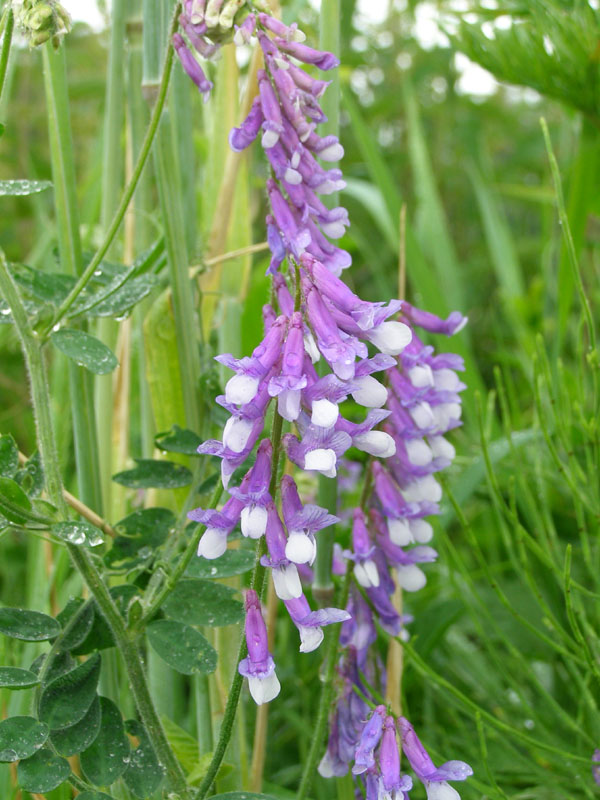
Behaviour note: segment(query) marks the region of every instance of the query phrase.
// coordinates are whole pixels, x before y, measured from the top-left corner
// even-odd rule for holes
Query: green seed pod
[[[55,29],[54,10],[48,5],[40,5],[29,13],[26,20],[26,26],[35,31]]]

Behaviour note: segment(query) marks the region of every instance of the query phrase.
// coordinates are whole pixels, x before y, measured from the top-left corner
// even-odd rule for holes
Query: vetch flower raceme
[[[211,58],[234,23],[236,44],[259,43],[265,67],[257,72],[257,94],[246,117],[230,134],[230,147],[238,153],[259,139],[268,164],[266,232],[271,255],[267,273],[272,277],[272,303],[263,307],[264,338],[249,357],[217,356],[217,360],[233,372],[218,403],[230,413],[220,440],[207,440],[198,451],[221,458],[221,480],[231,496],[219,511],[191,511],[190,517],[209,526],[199,542],[199,555],[213,559],[225,551],[228,536],[239,521],[243,537],[265,539],[267,553],[260,558],[300,635],[300,651],[309,652],[320,646],[325,625],[341,622],[341,653],[336,672],[337,699],[333,708],[328,745],[318,770],[323,776],[345,775],[351,764],[368,800],[407,800],[413,779],[401,773],[395,720],[382,705],[370,711],[371,684],[385,693],[386,671],[375,643],[378,625],[405,640],[411,616],[400,614],[393,601],[398,587],[412,593],[425,586],[426,574],[422,567],[438,557],[429,545],[434,530],[426,518],[439,512],[441,488],[434,475],[450,465],[456,452],[445,435],[461,422],[460,392],[465,388],[456,373],[465,367],[458,355],[437,354],[416,335],[415,328],[449,336],[459,331],[467,320],[455,311],[445,320],[399,299],[387,303],[363,301],[340,277],[353,259],[338,243],[350,222],[345,207],[328,208],[320,199],[345,187],[342,172],[334,165],[344,154],[337,136],[320,136],[316,129],[326,119],[319,102],[329,82],[304,71],[303,63],[327,71],[339,65],[334,54],[311,49],[296,24],[289,26],[263,12],[239,10],[239,0],[186,0],[175,46],[185,68],[206,97],[209,87],[195,56]],[[353,568],[347,609],[312,609],[305,592],[317,553],[319,531],[341,521],[324,509],[301,500],[294,477],[285,473],[277,487],[279,449],[300,470],[334,478],[342,465],[345,478],[356,448],[365,454],[367,478],[360,509],[346,506],[339,516],[352,519],[351,548],[342,552]],[[246,592],[248,657],[239,666],[257,703],[266,702],[280,692],[257,595]],[[410,724],[402,718],[398,723],[407,755],[430,800],[449,800],[457,795],[446,781],[466,778],[471,769],[461,762],[449,762],[438,769],[420,753]],[[270,410],[290,428],[273,440],[261,439]],[[233,474],[257,447],[256,460],[239,485],[230,486]],[[334,574],[347,573],[337,542]]]

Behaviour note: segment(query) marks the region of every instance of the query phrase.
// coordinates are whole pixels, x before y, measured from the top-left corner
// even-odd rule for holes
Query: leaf
[[[97,527],[86,521],[73,521],[69,522],[61,522],[53,524],[50,529],[53,534],[71,544],[78,545],[84,545],[90,547],[96,547],[104,542],[104,535]]]
[[[22,788],[29,792],[38,794],[48,792],[57,787],[67,779],[71,772],[69,764],[65,759],[55,755],[51,750],[44,748],[31,757],[19,763],[17,773],[17,779]]]
[[[136,277],[129,279],[123,286],[97,305],[92,308],[91,313],[93,316],[104,317],[121,317],[127,313],[139,302],[151,292],[159,283],[158,277],[153,275],[143,275],[145,276]]]
[[[63,328],[52,333],[50,338],[54,345],[65,355],[79,365],[98,375],[108,374],[118,366],[118,361],[114,354],[104,343],[87,333],[80,330]]]
[[[11,762],[28,758],[41,748],[48,738],[49,732],[48,726],[29,716],[15,716],[0,722],[0,762]]]
[[[81,768],[87,778],[94,784],[100,786],[109,786],[125,772],[128,764],[130,748],[119,709],[111,700],[105,697],[100,697],[101,715],[101,721],[100,730],[93,744],[80,755]]]
[[[44,522],[44,517],[39,516],[33,511],[31,501],[16,481],[6,477],[0,477],[0,514],[13,523],[20,525],[24,525],[31,521],[38,522]]]
[[[163,619],[152,622],[147,629],[148,641],[160,657],[175,670],[183,674],[210,673],[216,669],[217,653],[205,638],[195,629],[176,621]]]
[[[27,295],[35,301],[35,306],[39,308],[40,303],[44,305],[48,304],[56,306],[63,302],[77,281],[73,276],[61,273],[48,272],[33,268],[24,264],[12,264],[13,276],[23,295]]]
[[[198,455],[197,450],[202,443],[201,437],[191,430],[181,428],[174,423],[170,431],[157,433],[154,439],[156,447],[162,450],[172,452],[182,453],[190,455]]]
[[[53,618],[40,612],[24,609],[4,607],[0,609],[0,632],[9,637],[29,641],[42,641],[54,638],[61,632],[60,624]]]
[[[149,459],[135,459],[137,467],[118,473],[111,478],[118,483],[129,488],[139,489],[144,488],[179,488],[189,485],[192,480],[192,473],[184,466],[168,461]]]
[[[187,568],[186,575],[191,577],[204,579],[211,578],[220,578],[229,577],[243,573],[251,569],[254,565],[255,555],[253,550],[245,549],[227,549],[223,555],[216,559],[212,560],[201,558],[194,559]]]
[[[73,658],[69,652],[59,652],[57,653],[43,653],[34,660],[30,666],[30,670],[42,681],[44,685],[47,685],[57,677],[73,670],[79,663]],[[43,679],[40,677],[46,661],[47,656],[51,658],[48,668],[44,674]]]
[[[113,800],[110,796],[102,792],[90,790],[87,790],[77,795],[77,800]]]
[[[0,476],[7,478],[14,478],[18,468],[18,449],[15,441],[12,435],[3,433],[0,437]]]
[[[207,772],[213,757],[213,751],[202,754],[197,764],[190,772],[187,776],[187,782],[191,785],[197,785],[201,783]],[[221,780],[234,770],[234,765],[222,761],[215,777],[216,780]]]
[[[243,617],[243,604],[231,596],[236,592],[232,588],[213,582],[191,578],[179,581],[175,588],[162,607],[167,616],[184,623],[191,625],[223,626],[238,623]]]
[[[163,778],[164,772],[158,761],[145,728],[140,722],[134,719],[125,721],[125,728],[128,734],[138,739],[139,744],[131,753],[129,763],[123,777],[125,782],[132,793],[142,800],[149,797],[157,788]]]
[[[92,604],[85,601],[81,598],[72,598],[61,612],[57,615],[57,619],[64,629],[76,613],[78,617],[69,631],[62,639],[60,647],[62,651],[68,651],[74,649],[84,641],[89,634],[94,621],[94,612]],[[87,606],[82,610],[83,605]]]
[[[22,468],[18,470],[15,479],[28,495],[30,497],[36,497],[42,492],[44,485],[44,475],[39,452],[35,452],[27,461]]]
[[[54,730],[71,726],[80,721],[87,713],[95,697],[100,674],[101,658],[99,654],[94,654],[86,661],[75,669],[56,678],[48,684],[40,699],[39,712],[40,719],[45,722]]]
[[[39,683],[37,676],[32,672],[26,669],[11,667],[0,667],[0,687],[12,690],[20,690],[29,688]]]
[[[90,707],[83,718],[72,726],[58,730],[51,731],[50,735],[51,741],[58,752],[65,756],[71,756],[81,752],[89,747],[95,740],[100,730],[101,718],[101,709],[99,697],[95,696]]]
[[[88,637],[78,646],[72,650],[74,655],[81,655],[114,646],[115,643],[111,632],[98,606],[94,602],[94,621]],[[109,591],[119,611],[125,620],[127,617],[127,609],[132,599],[139,591],[136,587],[131,584],[125,583],[118,586],[110,587]]]
[[[52,183],[47,181],[20,179],[14,180],[0,180],[0,196],[27,196],[41,192],[51,187]]]
[[[163,715],[161,719],[167,739],[177,758],[186,773],[190,773],[197,768],[199,761],[199,743],[194,737],[174,722],[169,718]]]
[[[104,556],[105,563],[112,568],[119,567],[129,569],[154,555],[154,551],[164,543],[170,530],[177,520],[171,510],[157,507],[136,511],[119,521],[114,527],[115,531],[120,534],[112,541],[112,546]]]

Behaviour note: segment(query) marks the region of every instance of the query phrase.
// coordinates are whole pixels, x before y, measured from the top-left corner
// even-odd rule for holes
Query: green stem
[[[4,32],[0,54],[0,99],[1,99],[8,66],[9,54],[12,41],[12,36],[14,28],[14,13],[11,5],[6,11],[6,18]]]
[[[165,768],[170,788],[183,800],[191,800],[192,794],[187,785],[183,771],[169,744],[163,727],[150,694],[146,677],[142,665],[138,646],[126,629],[125,624],[107,588],[86,551],[74,545],[67,544],[67,548],[73,561],[86,583],[108,624],[114,637],[116,646],[123,659],[136,706],[158,759]]]
[[[590,305],[584,287],[565,202],[559,168],[553,149],[546,121],[543,117],[540,121],[542,129],[554,184],[559,216],[568,251],[569,260],[582,305],[588,330],[590,352],[596,349],[595,327]]]
[[[56,224],[61,264],[64,271],[78,277],[83,271],[83,258],[79,227],[79,220],[74,163],[74,152],[69,109],[65,50],[64,45],[55,52],[50,42],[43,49],[45,89],[56,217]],[[101,513],[102,507],[98,453],[93,397],[93,380],[91,375],[70,361],[68,369],[79,494],[86,505]]]
[[[243,681],[243,676],[236,670],[231,685],[218,739],[210,765],[198,791],[197,800],[203,800],[209,791],[215,779],[231,737]],[[271,440],[273,452],[269,490],[272,498],[275,499],[277,489],[278,473],[281,450],[281,440],[283,419],[275,409],[271,434]],[[265,571],[260,563],[260,559],[266,548],[264,537],[257,542],[255,564],[250,587],[261,596],[265,580]],[[237,665],[247,655],[246,634],[242,632],[237,660]]]
[[[49,135],[59,246],[63,271],[76,276],[81,275],[83,268],[83,259],[79,229],[78,206],[73,155],[74,151],[71,130],[67,85],[65,49],[62,45],[56,52],[49,41],[43,48],[44,78],[47,107]],[[55,321],[47,328],[51,331]]]
[[[330,605],[334,590],[331,572],[335,534],[335,527],[331,526],[319,534],[318,550],[314,567],[314,581],[313,592],[316,600],[323,606]],[[341,17],[340,0],[322,0],[320,15],[320,49],[340,54],[340,21]],[[340,87],[339,70],[333,70],[332,81],[321,101],[327,121],[323,126],[323,134],[339,136]],[[337,510],[337,480],[318,475],[318,504],[335,515]],[[328,197],[328,205],[338,206],[338,194],[336,193]]]
[[[180,765],[171,749],[150,695],[137,646],[126,629],[125,624],[108,590],[87,551],[74,545],[66,544],[67,551],[84,580],[112,631],[117,648],[122,654],[133,695],[142,721],[145,726],[159,761],[165,766],[171,788],[184,800],[191,800],[192,796],[188,788]],[[0,291],[11,309],[17,332],[22,343],[26,363],[29,374],[39,447],[46,478],[46,487],[50,501],[57,507],[61,518],[67,519],[67,507],[62,494],[62,484],[55,447],[47,382],[40,344],[30,325],[16,286],[10,274],[4,254],[0,250]]]
[[[173,48],[169,46],[166,54],[161,81],[157,98],[143,144],[130,181],[123,194],[122,198],[100,246],[92,259],[71,291],[56,311],[51,321],[44,332],[46,336],[65,315],[92,277],[108,250],[119,229],[139,181],[149,155],[158,127],[167,96],[168,88],[173,65]],[[169,39],[176,28],[177,22],[178,5],[175,12],[173,25],[169,33]]]
[[[62,493],[62,484],[55,445],[45,366],[39,341],[31,328],[17,288],[10,273],[4,253],[0,249],[0,293],[10,307],[17,333],[21,342],[29,375],[38,443],[44,471],[46,488],[50,502],[54,504],[63,518],[67,519],[67,506]]]
[[[325,678],[321,692],[317,720],[313,730],[310,749],[304,768],[299,788],[295,800],[304,800],[311,787],[321,753],[333,697],[334,681],[338,655],[339,635],[339,623],[328,632],[328,639],[325,660]],[[351,572],[350,562],[340,588],[339,607],[345,608],[348,600]]]

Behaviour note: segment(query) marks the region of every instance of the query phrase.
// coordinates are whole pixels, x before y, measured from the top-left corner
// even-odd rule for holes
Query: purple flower
[[[229,379],[225,388],[225,397],[228,403],[241,405],[249,403],[256,397],[261,381],[270,371],[281,357],[282,349],[282,343],[288,319],[283,315],[276,318],[266,331],[263,341],[256,347],[251,356],[240,359],[236,359],[229,354],[216,356],[215,360],[235,371],[236,375]]]
[[[305,596],[302,593],[300,597],[284,601],[291,618],[298,629],[301,639],[300,652],[310,652],[318,648],[324,637],[322,626],[338,623],[348,619],[350,615],[345,610],[334,608],[321,608],[312,612]]]
[[[412,324],[434,333],[440,333],[450,336],[460,331],[468,323],[468,318],[454,310],[445,321],[431,312],[419,310],[407,302],[403,302],[402,307],[402,313]]]
[[[239,673],[248,679],[250,692],[257,705],[266,703],[278,696],[280,689],[280,684],[275,672],[275,665],[272,657],[269,652],[266,626],[263,618],[257,593],[253,590],[246,590],[245,597],[246,618],[245,623],[245,633],[248,652],[247,658],[243,659],[238,666]]]
[[[274,503],[270,502],[267,508],[268,519],[266,533],[266,539],[269,555],[261,557],[261,565],[271,568],[274,586],[277,596],[283,600],[298,598],[302,595],[302,587],[296,564],[289,560],[286,555],[286,547],[288,540]]]
[[[592,758],[592,775],[594,780],[597,785],[600,785],[600,749],[596,748],[593,753]]]
[[[188,48],[183,38],[180,34],[176,33],[173,36],[173,45],[183,68],[196,85],[202,94],[205,103],[208,99],[209,95],[213,85],[206,77],[200,65],[196,60],[192,53]]]
[[[331,53],[327,52],[319,51],[297,42],[289,42],[282,38],[276,38],[274,41],[277,47],[284,52],[305,63],[314,65],[321,69],[326,71],[339,66],[339,59]]]
[[[375,766],[374,750],[378,745],[382,735],[385,712],[385,706],[379,705],[374,710],[371,716],[366,723],[360,736],[359,743],[355,755],[355,763],[352,769],[354,775],[360,774]]]
[[[232,128],[229,137],[229,143],[232,149],[236,152],[240,152],[249,146],[256,138],[264,120],[264,116],[259,97],[256,97],[246,118],[241,124],[239,128]]]
[[[270,379],[268,388],[270,396],[278,396],[278,413],[285,419],[292,421],[296,420],[300,413],[301,390],[307,385],[307,378],[303,371],[304,355],[303,322],[301,312],[294,312],[290,324],[284,348],[280,373]]]
[[[447,781],[460,781],[464,780],[473,774],[472,768],[463,761],[449,761],[436,768],[433,762],[417,736],[410,722],[401,716],[398,720],[398,730],[401,736],[403,750],[412,768],[420,781],[424,784],[427,794],[428,800],[459,800],[460,796],[453,788],[448,785]]]
[[[289,537],[285,547],[285,555],[290,561],[298,564],[307,563],[312,564],[316,556],[316,545],[314,533],[339,521],[338,517],[330,514],[324,509],[314,505],[302,505],[295,482],[291,476],[284,474],[281,483],[282,511]]]
[[[229,490],[230,494],[242,502],[243,506],[241,513],[241,531],[243,535],[250,538],[257,539],[264,535],[267,525],[267,506],[272,502],[269,488],[271,473],[272,447],[270,439],[264,439],[259,446],[256,461],[248,474],[247,488],[233,488]]]
[[[361,508],[356,508],[353,513],[352,541],[353,547],[353,553],[346,551],[345,555],[354,562],[354,575],[359,584],[366,588],[379,586],[380,578],[376,563],[371,557],[375,548],[371,540],[367,529],[363,512]]]

